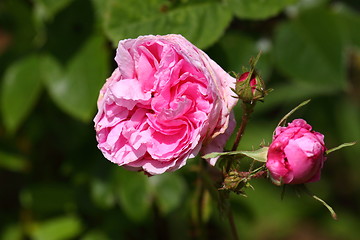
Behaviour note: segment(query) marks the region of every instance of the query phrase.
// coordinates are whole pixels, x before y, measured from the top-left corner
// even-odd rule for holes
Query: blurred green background
[[[115,67],[114,56],[118,40],[149,34],[181,33],[193,43],[204,50],[227,71],[239,72],[260,49],[263,53],[258,68],[268,87],[276,89],[256,109],[240,147],[245,150],[259,147],[262,142],[269,143],[274,128],[282,116],[299,103],[311,97],[312,102],[291,116],[305,118],[316,131],[324,133],[328,149],[345,142],[360,140],[360,3],[356,0],[338,1],[320,0],[63,0],[0,0],[0,240],[28,239],[41,240],[81,239],[85,240],[130,239],[230,239],[227,221],[217,210],[216,204],[206,193],[201,203],[204,225],[200,228],[196,206],[199,200],[198,177],[192,169],[201,160],[195,159],[177,172],[149,178],[140,173],[128,172],[106,160],[97,149],[92,119],[96,112],[96,102],[99,89]],[[300,197],[289,187],[282,201],[280,189],[262,178],[254,182],[255,191],[249,189],[247,198],[234,195],[230,199],[241,239],[357,239],[360,234],[360,147],[356,145],[331,154],[324,167],[321,182],[309,184],[309,188],[332,206],[338,214],[340,220],[334,221],[322,205],[306,196]],[[240,118],[240,111],[236,108],[236,117]]]

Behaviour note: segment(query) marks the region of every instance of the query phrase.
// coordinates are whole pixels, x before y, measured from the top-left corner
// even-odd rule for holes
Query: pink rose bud
[[[323,164],[326,159],[325,154],[326,148],[324,144],[324,136],[320,133],[313,131],[311,126],[302,119],[297,119],[287,125],[287,127],[277,127],[271,144],[268,151],[266,166],[274,183],[280,185],[281,183],[288,184],[299,184],[318,181],[320,179],[321,171]]]
[[[263,99],[266,94],[265,88],[264,90],[265,85],[261,78],[260,77],[254,70],[251,76],[249,76],[250,72],[246,72],[241,75],[240,76],[237,80],[235,90],[239,98],[243,100],[245,102],[250,102],[258,100],[263,100]]]
[[[204,154],[216,151],[221,151],[235,125],[232,109],[236,103],[236,99],[232,95],[231,87],[234,88],[235,80],[203,52],[180,35],[171,35],[162,36],[141,36],[136,39],[127,39],[119,42],[115,59],[118,66],[102,88],[98,100],[98,112],[94,119],[98,147],[107,159],[130,170],[144,171],[150,175],[154,175],[176,170],[185,165],[188,158],[196,157],[200,150]],[[215,164],[216,158],[210,160],[210,164]]]

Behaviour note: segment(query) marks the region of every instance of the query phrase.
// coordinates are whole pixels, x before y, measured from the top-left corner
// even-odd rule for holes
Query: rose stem
[[[231,150],[235,152],[240,142],[251,114],[255,105],[255,103],[244,103],[243,101],[242,106],[243,112],[242,117],[241,124],[237,133],[236,136],[233,146]],[[227,211],[227,215],[230,226],[232,237],[234,240],[238,240],[239,239],[232,211],[231,212],[230,207]],[[228,173],[231,167],[233,160],[234,159],[230,159],[226,167],[226,173]]]
[[[233,240],[237,240],[239,239],[235,223],[233,215],[231,210],[229,209],[227,212],[227,214],[230,226],[232,236]]]
[[[209,175],[209,172],[205,170],[204,162],[203,162],[201,163],[200,164],[200,169],[199,173],[200,173],[203,180],[203,186],[205,186],[213,199],[217,199],[219,203],[219,207],[223,205],[222,199],[213,182]],[[231,233],[233,240],[239,240],[238,235],[233,215],[230,206],[226,206],[224,210],[229,222],[230,226]],[[201,205],[202,207],[201,201],[198,202],[199,206],[198,210],[201,210]],[[199,217],[199,219],[202,219],[202,215],[201,213],[200,215],[198,211]],[[202,194],[205,192],[201,192]]]
[[[240,142],[243,135],[248,122],[251,114],[253,111],[255,104],[255,102],[249,103],[247,103],[243,102],[242,105],[243,112],[242,117],[241,124],[238,131],[236,135],[236,138],[232,147],[231,151],[236,151],[237,148]],[[233,160],[229,160],[226,168],[226,172],[229,172],[231,165]]]

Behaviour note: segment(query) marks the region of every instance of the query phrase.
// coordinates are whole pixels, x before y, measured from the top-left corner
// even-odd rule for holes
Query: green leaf
[[[115,202],[115,198],[113,190],[111,185],[109,182],[96,178],[94,178],[91,185],[91,192],[92,198],[96,205],[100,207],[100,208],[107,209],[113,207]]]
[[[81,51],[91,38],[95,35],[99,38],[105,34],[97,30],[100,26],[96,28],[95,27],[93,7],[90,0],[72,0],[68,6],[57,13],[52,20],[45,23],[38,20],[38,35],[36,40],[41,48],[47,50],[61,62],[66,63]]]
[[[99,230],[91,230],[90,232],[86,233],[87,234],[80,239],[82,240],[107,240],[111,239],[107,237],[105,233]]]
[[[2,232],[0,235],[0,239],[3,240],[19,240],[24,239],[23,233],[22,231],[22,227],[20,226],[20,222],[19,224],[14,224],[8,225],[3,228],[2,227]]]
[[[0,151],[0,168],[16,172],[24,172],[27,168],[28,170],[29,165],[25,158],[24,158],[20,156],[4,152]]]
[[[74,193],[71,188],[67,185],[59,183],[44,183],[42,184],[36,184],[22,190],[20,194],[20,201],[23,208],[31,210],[37,213],[44,214],[54,213],[61,212],[65,210],[73,208],[75,205],[74,197]]]
[[[268,147],[262,147],[262,148],[252,151],[241,151],[223,152],[215,152],[208,154],[207,154],[202,157],[206,159],[210,158],[214,158],[219,156],[232,155],[237,155],[246,156],[260,162],[265,162],[267,161],[267,157]]]
[[[350,140],[354,140],[358,141],[360,138],[360,113],[358,103],[359,102],[347,97],[345,97],[336,102],[334,114],[332,117],[336,120],[336,129],[340,130],[338,133],[339,140],[338,144],[342,142],[346,142]],[[360,147],[353,147],[351,148],[347,148],[340,152],[340,156],[346,157],[347,161],[349,165],[349,169],[353,169],[352,173],[354,177],[359,175],[355,169],[360,169],[360,163],[359,159],[360,153]]]
[[[140,221],[144,219],[147,215],[149,211],[151,203],[151,194],[148,179],[143,173],[129,171],[122,169],[117,168],[115,172],[114,179],[114,186],[115,192],[119,200],[120,205],[129,218],[135,221]]]
[[[35,0],[34,3],[34,10],[35,18],[42,21],[47,21],[52,19],[56,14],[57,13],[64,8],[69,5],[72,0]]]
[[[163,214],[167,214],[179,206],[183,202],[186,189],[186,185],[183,179],[179,176],[173,173],[171,174],[164,174],[156,176],[149,178],[150,186],[151,184],[153,194],[155,197],[160,209]]]
[[[5,126],[10,133],[14,133],[32,109],[36,102],[40,94],[42,85],[41,82],[41,76],[39,68],[40,61],[39,57],[35,55],[30,56],[22,59],[12,65],[6,70],[1,88],[1,108],[2,116]]]
[[[47,38],[46,35],[47,33],[45,23],[51,21],[57,13],[69,5],[73,0],[34,0],[33,14],[34,16],[34,22],[37,28],[37,35],[35,40],[38,45],[42,45],[46,42]]]
[[[297,82],[294,82],[289,84],[287,83],[278,84],[273,86],[274,90],[270,97],[266,98],[266,104],[260,104],[256,106],[256,110],[253,114],[259,114],[265,112],[270,112],[281,105],[287,108],[291,107],[304,99],[307,99],[324,95],[330,95],[335,93],[338,91],[335,89],[328,89],[317,87],[319,88],[315,88],[308,85]],[[286,99],[286,101],[283,100]]]
[[[34,225],[31,232],[32,239],[37,240],[61,240],[72,239],[79,235],[82,229],[82,224],[79,218],[74,216],[64,216],[55,218]]]
[[[116,46],[119,40],[127,38],[136,38],[140,35],[155,34],[161,35],[173,33],[181,34],[199,48],[205,48],[211,45],[220,38],[232,19],[232,15],[230,11],[224,4],[219,1],[212,1],[182,5],[172,8],[169,6],[168,1],[160,0],[151,1],[133,0],[124,0],[120,1],[112,0],[108,0],[103,3],[107,5],[103,14],[104,18],[104,30]]]
[[[0,22],[2,30],[0,53],[0,63],[2,66],[3,61],[14,60],[14,57],[22,56],[26,53],[33,50],[34,46],[34,38],[36,33],[34,25],[31,5],[27,2],[22,0],[1,0],[0,7]],[[7,45],[7,39],[5,38],[10,38],[8,43],[11,43]],[[5,55],[3,51],[4,51],[5,49]]]
[[[84,121],[88,121],[91,120],[95,112],[96,104],[96,100],[98,96],[100,88],[108,76],[108,63],[104,40],[100,37],[91,37],[83,47],[69,62],[64,70],[55,59],[48,56],[43,60],[42,67],[43,73],[45,77],[45,83],[50,95],[57,105],[66,112],[74,117]]]
[[[207,52],[211,57],[215,61],[222,65],[222,66],[227,72],[233,71],[236,73],[240,73],[243,71],[242,67],[248,67],[250,59],[258,54],[261,49],[262,53],[256,68],[261,74],[262,78],[266,79],[270,71],[269,57],[267,53],[269,49],[267,45],[268,43],[271,44],[266,40],[262,40],[256,41],[250,37],[238,31],[227,31],[225,35],[221,38],[219,40],[217,44],[207,50]]]
[[[360,33],[358,30],[360,23],[360,16],[358,12],[346,6],[339,3],[337,7],[338,12],[341,23],[341,30],[343,31],[341,35],[343,36],[346,42],[350,45],[354,45],[358,47],[360,47]]]
[[[304,0],[297,0],[294,4],[290,6],[286,9],[286,13],[289,17],[293,17],[297,15],[301,12],[305,11],[312,8],[323,7],[327,7],[328,4],[330,0],[310,0],[312,1]]]
[[[345,68],[345,60],[343,52],[344,42],[341,33],[338,17],[333,13],[324,9],[313,9],[304,12],[297,18],[287,23],[280,25],[276,32],[274,46],[274,53],[277,66],[286,74],[296,80],[315,88],[332,89],[342,89],[346,87]]]
[[[241,18],[250,19],[265,19],[276,15],[283,11],[285,7],[286,7],[299,1],[297,0],[270,0],[272,1],[264,0],[229,0],[229,4],[231,8],[237,17]]]

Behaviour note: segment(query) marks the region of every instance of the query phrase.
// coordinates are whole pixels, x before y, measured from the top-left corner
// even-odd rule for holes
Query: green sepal
[[[296,111],[301,107],[307,104],[311,101],[311,99],[307,99],[309,100],[304,101],[294,108],[281,119],[278,124],[277,127],[280,126],[284,126],[288,118]]]
[[[271,181],[274,185],[279,186],[283,186],[281,185],[286,186],[284,185],[283,184],[282,177],[278,180],[273,178],[270,174],[269,176]]]
[[[325,152],[327,155],[332,152],[336,151],[342,148],[355,145],[357,143],[355,142],[351,142],[347,143],[344,143],[336,147],[329,149]]]
[[[332,207],[319,197],[314,194],[307,188],[305,184],[303,184],[298,186],[300,191],[302,191],[314,199],[320,202],[323,206],[327,208],[327,209],[330,213],[332,218],[335,220],[337,220],[337,215],[335,211],[334,211]]]

